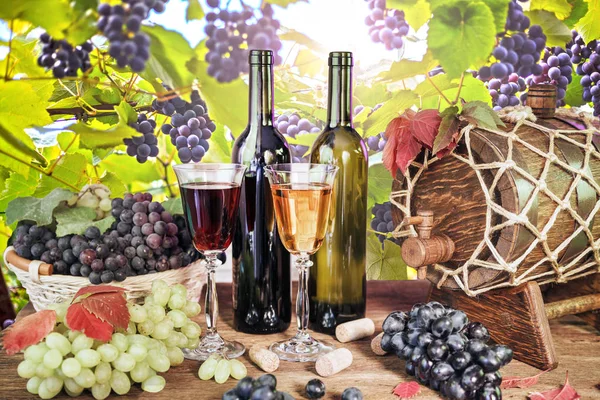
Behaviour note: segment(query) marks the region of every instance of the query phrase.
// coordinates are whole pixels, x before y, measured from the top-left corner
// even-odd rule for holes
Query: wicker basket
[[[8,268],[15,273],[25,289],[34,308],[39,311],[47,308],[50,304],[70,301],[75,294],[80,288],[92,285],[87,278],[63,275],[40,275],[40,265],[45,265],[39,261],[32,261],[21,259],[14,251],[12,246],[6,249],[4,253],[4,261]],[[114,282],[110,285],[123,287],[127,289],[126,295],[129,301],[140,302],[151,290],[152,282],[157,279],[162,279],[169,285],[180,283],[188,289],[188,300],[199,301],[202,288],[206,281],[206,271],[199,260],[186,267],[157,273],[131,277],[122,282]],[[15,264],[18,259],[20,264],[25,264],[29,266],[28,271],[21,268],[8,261],[9,257]]]

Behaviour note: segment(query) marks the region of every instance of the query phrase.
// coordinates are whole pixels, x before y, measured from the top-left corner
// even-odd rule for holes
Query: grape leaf
[[[574,27],[577,22],[583,17],[585,16],[588,10],[587,0],[568,0],[572,7],[572,11],[568,18],[563,21],[570,29]]]
[[[384,164],[395,178],[396,169],[400,168],[403,174],[411,163],[422,149],[422,145],[412,133],[411,125],[416,113],[411,110],[407,110],[403,115],[391,121],[386,128],[385,135],[388,141],[384,149],[383,160]]]
[[[495,28],[497,33],[504,32],[508,10],[508,5],[509,1],[503,0],[485,0],[485,2],[488,6],[492,12],[494,19]]]
[[[566,104],[572,107],[578,107],[587,103],[583,100],[583,87],[580,83],[582,76],[578,75],[574,70],[572,76],[572,82],[567,87],[566,94],[564,99]]]
[[[80,136],[80,147],[85,149],[112,148],[123,144],[123,139],[141,135],[138,131],[124,124],[120,123],[109,129],[97,129],[93,126],[100,126],[99,122],[90,124],[82,122],[77,123],[68,128]]]
[[[183,214],[183,207],[181,198],[177,197],[175,198],[171,198],[161,203],[164,209],[170,213],[172,215],[179,214]]]
[[[137,181],[147,183],[162,179],[163,166],[158,163],[153,163],[147,162],[143,164],[139,164],[134,157],[130,157],[126,155],[112,154],[103,160],[102,165],[108,171],[113,173],[119,179],[123,182],[133,183]]]
[[[430,150],[433,146],[433,143],[437,134],[441,121],[440,113],[435,109],[430,109],[428,110],[421,110],[415,114],[410,123],[410,129],[413,137]]]
[[[390,189],[392,185],[393,178],[386,170],[385,166],[380,162],[374,162],[374,160],[371,156],[369,159],[368,180],[368,199],[367,208],[371,207],[376,203],[383,203],[389,200]]]
[[[405,15],[405,19],[410,26],[412,28],[416,31],[426,22],[428,21],[431,15],[431,10],[428,1],[424,0],[409,1],[403,0],[388,0],[386,4],[386,8],[395,8],[403,11]]]
[[[575,26],[576,30],[581,34],[584,39],[586,43],[600,37],[600,25],[598,22],[598,15],[600,15],[600,0],[589,0],[587,6],[588,4],[588,10],[586,14],[579,20]]]
[[[432,152],[440,158],[444,156],[445,154],[444,150],[446,150],[450,147],[452,143],[455,143],[459,132],[459,126],[460,122],[457,116],[458,111],[458,107],[453,106],[448,108],[441,113],[442,120],[440,124],[438,132],[434,142]]]
[[[572,39],[572,34],[568,27],[551,12],[543,10],[536,10],[534,11],[530,11],[525,14],[530,18],[532,26],[534,24],[540,25],[543,29],[543,31],[547,38],[547,46],[563,46]],[[598,12],[600,12],[599,8]]]
[[[228,141],[225,135],[225,130],[223,125],[218,125],[209,140],[210,149],[203,158],[204,162],[221,163],[229,163],[231,159],[231,153],[233,141]]]
[[[36,344],[46,337],[54,329],[56,322],[56,312],[53,310],[42,310],[21,319],[14,323],[5,333],[3,339],[3,346],[8,355],[12,355],[24,349],[29,346]]]
[[[30,169],[28,165],[33,157],[43,166],[47,166],[47,160],[34,149],[34,145],[30,137],[22,130],[12,129],[9,127],[5,126],[0,115],[0,155],[0,165],[5,167],[26,177],[29,175]]]
[[[447,74],[439,74],[425,80],[415,87],[414,92],[423,98],[431,96],[440,96],[440,91],[445,94],[445,91],[453,88],[457,88],[458,84],[456,80],[451,80]],[[489,98],[489,92],[486,92]]]
[[[483,102],[479,101],[472,101],[464,104],[461,116],[467,121],[477,126],[480,126],[489,129],[497,129],[498,126],[505,126],[505,124],[501,121],[496,112],[492,110],[490,106]]]
[[[201,4],[199,0],[189,0],[189,3],[186,12],[186,22],[189,22],[193,20],[201,20],[204,18],[205,14]]]
[[[383,247],[379,240],[375,234],[369,233],[367,239],[367,278],[371,280],[407,280],[407,267],[402,259],[400,246],[389,240],[384,240]]]
[[[476,78],[469,74],[464,76],[462,87],[459,96],[460,99],[467,99],[470,101],[480,101],[491,106],[491,97],[488,90],[485,85],[484,82]],[[454,87],[446,90],[444,93],[450,100],[456,98],[458,90],[458,87]],[[446,103],[445,100],[442,104],[442,109]],[[456,78],[453,82],[457,82]],[[425,106],[421,107],[425,109]]]
[[[566,0],[531,0],[530,5],[530,10],[545,10],[554,13],[558,19],[563,20],[571,14],[572,5]]]
[[[58,208],[54,213],[54,216],[57,222],[56,231],[57,236],[63,236],[71,234],[83,234],[88,227],[95,226],[102,232],[106,232],[111,226],[116,219],[111,215],[99,220],[95,221],[96,213],[93,209],[85,207],[65,207],[67,206]]]
[[[127,191],[127,187],[114,173],[110,172],[106,172],[101,179],[102,184],[108,187],[111,192],[111,198],[122,197]]]
[[[2,0],[0,3],[0,18],[7,21],[13,19],[19,19],[31,22],[35,26],[39,26],[45,29],[51,36],[62,39],[63,31],[71,24],[73,13],[68,1],[64,0],[46,1],[48,0]]]
[[[385,80],[392,80],[396,81],[401,80],[419,75],[423,75],[440,64],[435,60],[431,52],[428,50],[420,61],[416,61],[405,59],[392,63],[389,69],[380,73],[378,77]]]
[[[103,321],[107,322],[113,326],[113,327],[125,329],[128,327],[130,316],[126,300],[122,292],[111,292],[109,293],[101,293],[93,294],[83,299],[81,303],[85,309]]]
[[[396,159],[396,164],[403,174],[405,173],[407,169],[410,164],[422,150],[422,144],[409,132],[411,131],[407,129],[405,134],[401,137],[397,146]]]
[[[421,388],[418,383],[414,381],[408,382],[402,382],[397,385],[394,389],[392,393],[399,397],[401,399],[409,399],[414,397],[420,392]]]
[[[109,285],[91,285],[89,286],[85,286],[78,290],[73,298],[73,301],[77,300],[80,297],[86,295],[98,294],[113,293],[122,293],[126,291],[126,288]]]
[[[14,199],[29,196],[34,193],[39,181],[39,174],[29,174],[28,178],[13,172],[5,181],[5,188],[0,194],[0,211],[4,211],[10,201]]]
[[[46,195],[56,188],[80,188],[89,181],[86,170],[87,166],[87,162],[84,155],[76,153],[72,154],[66,154],[61,157],[56,164],[52,172],[52,176],[43,175],[39,185],[34,195],[40,197]]]
[[[328,48],[322,44],[318,41],[314,40],[302,33],[291,29],[286,32],[279,35],[280,40],[290,41],[300,45],[302,45],[324,55],[328,54]]]
[[[501,385],[501,389],[516,388],[527,388],[532,386],[538,383],[539,377],[549,371],[543,371],[531,377],[503,377]]]
[[[383,150],[382,160],[385,167],[391,174],[392,178],[396,176],[397,171],[396,160],[396,150],[399,139],[398,135],[393,135],[388,138]],[[395,120],[392,120],[391,124]]]
[[[67,190],[60,188],[56,188],[43,198],[29,197],[19,198],[11,201],[8,205],[6,211],[6,220],[9,225],[22,220],[30,220],[41,226],[52,224],[52,214],[55,208],[63,201],[65,201],[72,197],[73,193]]]
[[[76,303],[70,305],[67,311],[65,321],[68,327],[72,330],[80,331],[90,338],[102,341],[108,341],[111,339],[113,331],[113,327],[110,323],[103,321],[91,313],[80,303]]]
[[[418,96],[413,91],[407,90],[401,90],[394,93],[392,97],[366,120],[363,125],[364,132],[364,136],[367,137],[375,135],[385,130],[390,120],[398,116],[406,110],[414,105],[418,103]]]
[[[529,394],[528,397],[529,400],[577,400],[581,398],[581,397],[573,387],[569,383],[568,376],[568,372],[567,370],[565,384],[561,387],[542,392],[534,392]]]
[[[496,32],[492,11],[483,1],[470,1],[468,2],[455,2],[438,6],[435,12],[435,16],[430,20],[427,43],[434,57],[438,59],[446,73],[452,78],[458,76],[471,66],[485,63],[496,42]]]
[[[294,61],[294,65],[302,75],[307,75],[313,77],[321,73],[323,69],[325,64],[319,55],[309,49],[301,49],[298,53]]]

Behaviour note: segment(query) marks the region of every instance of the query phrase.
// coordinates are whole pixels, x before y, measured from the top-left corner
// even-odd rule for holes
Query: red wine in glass
[[[241,185],[233,183],[223,183],[201,182],[199,183],[189,183],[180,186],[181,195],[183,202],[186,221],[191,232],[195,247],[200,251],[222,251],[229,247],[235,226],[235,217],[239,202]]]

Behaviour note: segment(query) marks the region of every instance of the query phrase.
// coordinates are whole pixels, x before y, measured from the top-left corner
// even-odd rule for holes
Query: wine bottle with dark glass
[[[273,53],[268,50],[251,50],[249,56],[249,121],[246,128],[235,142],[232,152],[232,162],[247,165],[247,169],[239,203],[238,225],[235,231],[232,246],[234,328],[242,333],[267,334],[285,331],[289,326],[291,318],[291,287],[290,254],[285,248],[278,234],[269,182],[264,173],[264,166],[279,163],[289,163],[291,159],[289,147],[283,135],[277,131],[274,125]]]
[[[329,56],[328,116],[326,126],[313,145],[311,156],[311,163],[332,164],[339,167],[333,188],[328,228],[328,232],[322,246],[311,259],[314,263],[309,277],[310,319],[311,329],[320,332],[334,334],[337,324],[364,317],[366,306],[366,246],[368,171],[368,152],[363,140],[353,127],[352,118],[352,72],[353,60],[351,52],[332,52]]]

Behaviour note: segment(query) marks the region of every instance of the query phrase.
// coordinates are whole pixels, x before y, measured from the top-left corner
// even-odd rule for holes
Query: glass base
[[[320,356],[334,350],[335,346],[330,343],[316,340],[309,335],[298,332],[294,337],[288,340],[274,343],[270,346],[270,350],[274,352],[282,360],[296,362],[314,362]]]
[[[213,354],[217,353],[229,359],[237,358],[243,355],[245,351],[245,346],[238,342],[233,341],[233,342],[223,340],[217,332],[213,334],[207,334],[200,342],[197,348],[193,349],[183,349],[184,357],[187,359],[203,361],[209,358]]]

